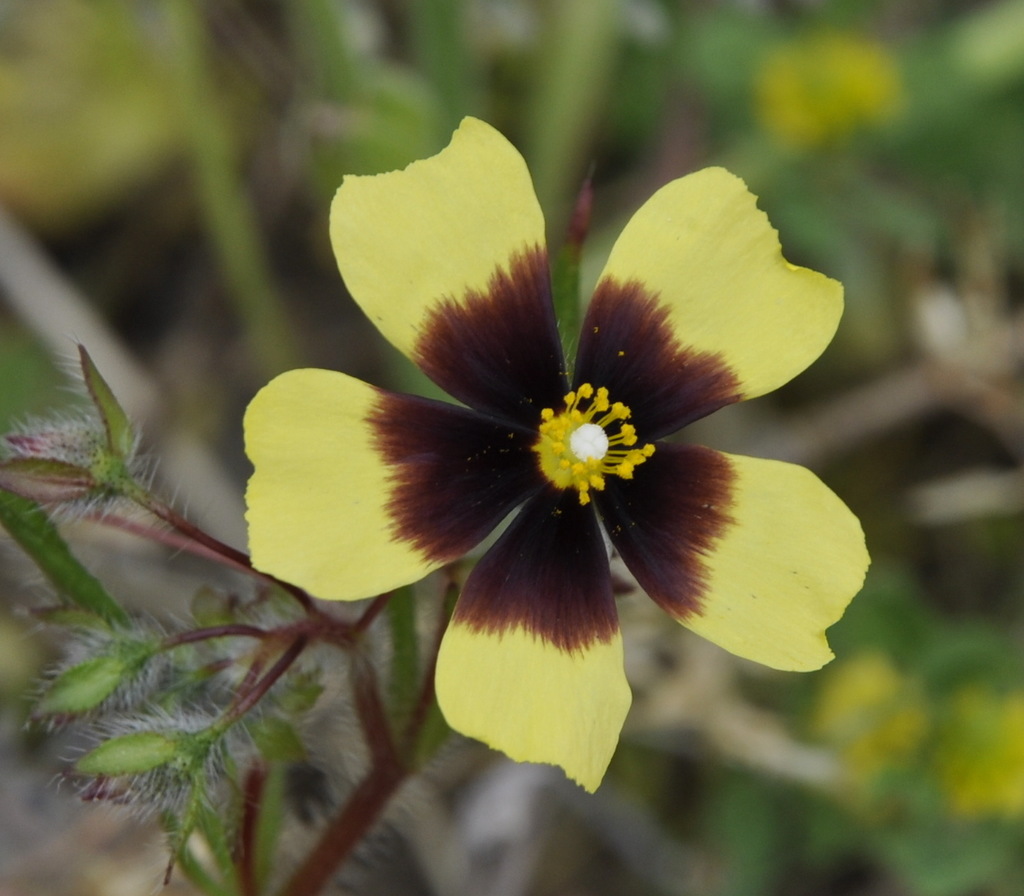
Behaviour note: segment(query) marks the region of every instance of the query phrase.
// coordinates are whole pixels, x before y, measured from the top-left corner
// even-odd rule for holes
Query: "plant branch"
[[[176,512],[171,506],[145,492],[134,497],[138,503],[181,534],[231,563],[241,567],[266,580],[274,583],[288,593],[308,612],[313,611],[313,601],[309,594],[300,588],[254,568],[249,555],[224,543],[204,531]]]
[[[248,712],[270,689],[287,670],[302,652],[309,640],[303,635],[299,635],[288,647],[263,677],[253,686],[244,692],[241,696],[227,711],[221,721],[222,725],[226,726],[235,722]]]
[[[352,793],[342,810],[329,824],[316,846],[292,877],[282,892],[282,896],[317,896],[340,864],[355,848],[378,818],[406,775],[406,770],[394,762],[375,762],[367,775]]]
[[[258,627],[240,623],[233,623],[199,629],[184,631],[166,638],[161,645],[163,649],[169,649],[179,646],[206,640],[227,637],[248,637],[258,639],[264,639],[269,637],[274,633]]]
[[[259,892],[256,869],[257,856],[256,851],[256,836],[262,804],[262,799],[267,777],[267,768],[260,763],[249,769],[244,782],[242,816],[238,837],[238,845],[236,861],[238,866],[241,896],[257,896]]]

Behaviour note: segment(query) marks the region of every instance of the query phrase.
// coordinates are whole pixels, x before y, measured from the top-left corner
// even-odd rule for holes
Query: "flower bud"
[[[15,457],[0,463],[0,487],[35,502],[47,505],[72,502],[85,499],[97,488],[97,484],[88,470],[63,461],[44,457]],[[8,444],[13,437],[7,437]]]
[[[0,460],[0,488],[45,505],[67,505],[120,495],[132,497],[139,491],[135,472],[138,438],[125,413],[84,349],[80,347],[82,375],[94,412],[58,420],[34,422],[0,438],[0,451],[7,456]]]
[[[35,716],[64,715],[74,715],[86,712],[96,707],[111,694],[124,679],[129,670],[124,660],[117,656],[106,655],[93,658],[65,670],[54,680],[35,708]]]
[[[83,775],[113,777],[136,774],[149,771],[172,761],[178,753],[179,743],[177,738],[164,733],[152,731],[139,731],[113,738],[100,744],[75,763],[75,771]]]

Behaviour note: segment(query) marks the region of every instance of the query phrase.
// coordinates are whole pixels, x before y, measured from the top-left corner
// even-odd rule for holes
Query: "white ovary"
[[[609,447],[609,438],[602,427],[593,423],[583,423],[570,435],[570,450],[580,460],[594,459],[599,460],[605,457]]]

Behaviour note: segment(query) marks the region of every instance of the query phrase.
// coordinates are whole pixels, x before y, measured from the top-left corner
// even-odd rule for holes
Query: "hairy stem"
[[[136,502],[172,527],[176,531],[232,564],[243,568],[277,585],[289,594],[307,611],[313,610],[313,600],[303,589],[255,569],[248,554],[232,547],[210,535],[180,515],[167,504],[146,492],[134,497]]]

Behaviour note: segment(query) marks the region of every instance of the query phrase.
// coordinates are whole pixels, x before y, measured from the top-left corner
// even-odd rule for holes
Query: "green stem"
[[[218,92],[209,68],[210,55],[200,5],[191,0],[167,0],[168,21],[174,42],[175,70],[183,120],[187,128],[202,209],[237,312],[247,326],[254,353],[268,376],[298,365],[299,354],[284,309],[272,285],[273,279],[261,241],[254,213],[236,168],[236,159],[228,120],[218,101]]]
[[[547,6],[547,33],[540,49],[530,113],[526,118],[530,125],[525,147],[538,198],[550,221],[565,217],[557,214],[589,160],[584,156],[596,125],[604,114],[620,40],[620,20],[623,12],[621,0],[564,0]]]
[[[463,116],[473,111],[477,105],[474,87],[480,80],[474,68],[467,35],[466,0],[419,0],[411,6],[414,47],[419,69],[427,75],[440,102],[441,112],[438,137],[445,140],[458,125]]]

